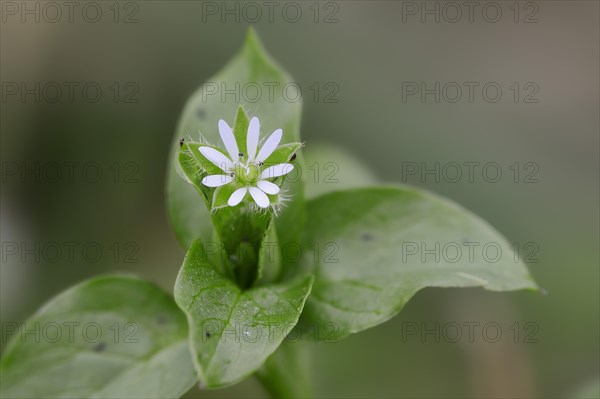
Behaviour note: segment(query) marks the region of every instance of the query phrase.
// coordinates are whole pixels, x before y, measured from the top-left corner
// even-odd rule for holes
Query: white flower
[[[221,138],[230,157],[213,148],[205,146],[199,147],[200,153],[226,174],[208,175],[202,179],[202,184],[209,187],[219,187],[233,182],[240,187],[233,192],[228,201],[228,206],[236,206],[243,200],[248,193],[260,208],[267,208],[270,204],[270,200],[266,194],[275,195],[279,193],[280,189],[277,185],[267,180],[288,174],[295,168],[291,163],[277,164],[263,169],[264,161],[277,149],[282,137],[282,129],[275,130],[262,145],[258,153],[260,124],[258,117],[253,117],[249,123],[246,140],[247,154],[240,153],[235,137],[231,128],[224,120],[219,120],[218,127]]]

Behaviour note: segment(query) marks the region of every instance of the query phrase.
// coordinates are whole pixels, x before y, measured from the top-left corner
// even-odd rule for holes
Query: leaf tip
[[[247,33],[245,43],[248,46],[254,47],[260,49],[262,48],[262,44],[258,35],[254,27],[250,26],[247,31]]]

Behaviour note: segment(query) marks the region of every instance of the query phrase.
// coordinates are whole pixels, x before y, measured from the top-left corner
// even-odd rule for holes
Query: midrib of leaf
[[[231,319],[237,305],[242,298],[243,294],[238,291],[237,296],[232,305],[230,310],[229,315],[224,326],[224,327],[219,335],[219,340],[215,349],[212,354],[207,367],[206,366],[207,371],[211,370],[213,362],[215,358],[215,355],[219,350],[222,344],[222,338],[227,326],[230,326]],[[239,350],[238,352],[238,359],[239,357]],[[224,321],[226,320],[221,320]]]

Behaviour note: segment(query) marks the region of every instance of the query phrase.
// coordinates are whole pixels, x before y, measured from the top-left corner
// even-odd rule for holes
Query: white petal
[[[257,182],[257,186],[263,191],[267,194],[274,195],[279,193],[280,189],[277,185],[270,182],[263,180],[261,180]]]
[[[235,206],[239,204],[243,199],[245,196],[247,192],[247,188],[246,187],[242,187],[233,192],[228,201],[228,205],[231,206]]]
[[[256,158],[256,162],[263,162],[270,156],[280,143],[282,136],[282,129],[278,129],[271,134],[271,135],[266,141],[261,148],[257,157]]]
[[[234,168],[233,162],[222,153],[219,151],[210,147],[199,147],[199,150],[202,155],[222,170],[226,172]]]
[[[260,176],[261,179],[272,178],[284,175],[290,173],[294,168],[293,164],[286,163],[282,163],[269,167],[262,172]]]
[[[250,186],[249,191],[252,197],[258,206],[262,208],[267,208],[270,204],[269,198],[267,196],[263,191],[256,187],[251,187]]]
[[[202,184],[209,187],[218,187],[226,184],[232,181],[233,179],[231,176],[227,175],[208,175],[202,179]]]
[[[247,152],[248,160],[253,161],[256,155],[259,138],[260,125],[258,117],[253,117],[250,121],[247,134]]]
[[[218,125],[220,136],[230,156],[232,161],[238,159],[239,153],[238,146],[231,128],[227,123],[227,122],[221,119],[218,123]]]

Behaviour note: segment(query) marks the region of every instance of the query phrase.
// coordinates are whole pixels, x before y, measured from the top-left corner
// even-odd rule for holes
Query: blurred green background
[[[179,114],[189,95],[226,63],[241,46],[248,26],[254,26],[269,52],[297,81],[304,94],[302,133],[308,149],[323,141],[351,152],[382,181],[411,183],[453,199],[486,219],[512,241],[535,250],[528,268],[548,295],[525,293],[492,293],[477,289],[427,289],[416,295],[398,317],[381,326],[337,343],[313,345],[313,371],[318,397],[592,397],[597,394],[600,355],[599,336],[599,2],[591,1],[496,2],[483,15],[483,1],[469,22],[466,7],[455,24],[456,11],[436,2],[350,1],[277,3],[270,16],[264,2],[257,2],[261,17],[244,3],[176,1],[98,2],[83,14],[84,1],[70,19],[65,8],[60,18],[42,2],[3,2],[0,41],[2,96],[0,121],[2,170],[1,211],[3,253],[1,266],[1,323],[22,322],[49,298],[84,278],[112,271],[129,271],[142,275],[170,291],[185,251],[177,244],[166,215],[164,185],[169,147]],[[434,328],[436,323],[492,323],[502,327],[502,339],[492,344],[477,329],[473,343],[462,337],[459,342],[402,334],[407,325]],[[436,161],[443,165],[468,162],[497,163],[504,174],[496,184],[485,180],[477,167],[473,180],[406,176],[408,164],[433,168]],[[454,92],[442,92],[438,103],[432,95],[403,97],[412,81],[433,88],[436,82],[477,82],[473,100],[450,101]],[[264,392],[255,380],[221,391],[190,391],[189,397],[261,397]],[[75,169],[73,179],[65,174],[55,183],[39,169],[39,178],[23,169],[60,167],[64,173],[70,162]],[[38,252],[75,243],[74,256],[28,255],[22,251],[40,244]],[[503,89],[498,102],[487,101],[480,88],[491,81]],[[98,261],[91,261],[82,250],[87,245],[103,249]],[[534,164],[536,182],[525,183],[527,162]],[[534,326],[533,341],[525,339],[525,323]],[[440,23],[421,7],[440,10]],[[98,85],[103,91],[97,103],[89,100]],[[20,243],[20,252],[12,255],[6,243]],[[38,16],[24,13],[21,7],[39,8]],[[39,101],[27,91],[38,82]],[[53,103],[55,85],[62,86],[62,95]],[[97,169],[103,174],[95,183],[88,180]],[[78,84],[69,99],[68,81]],[[514,340],[514,323],[519,323],[520,336]],[[222,17],[223,7],[235,11]],[[521,172],[515,182],[514,163]]]

